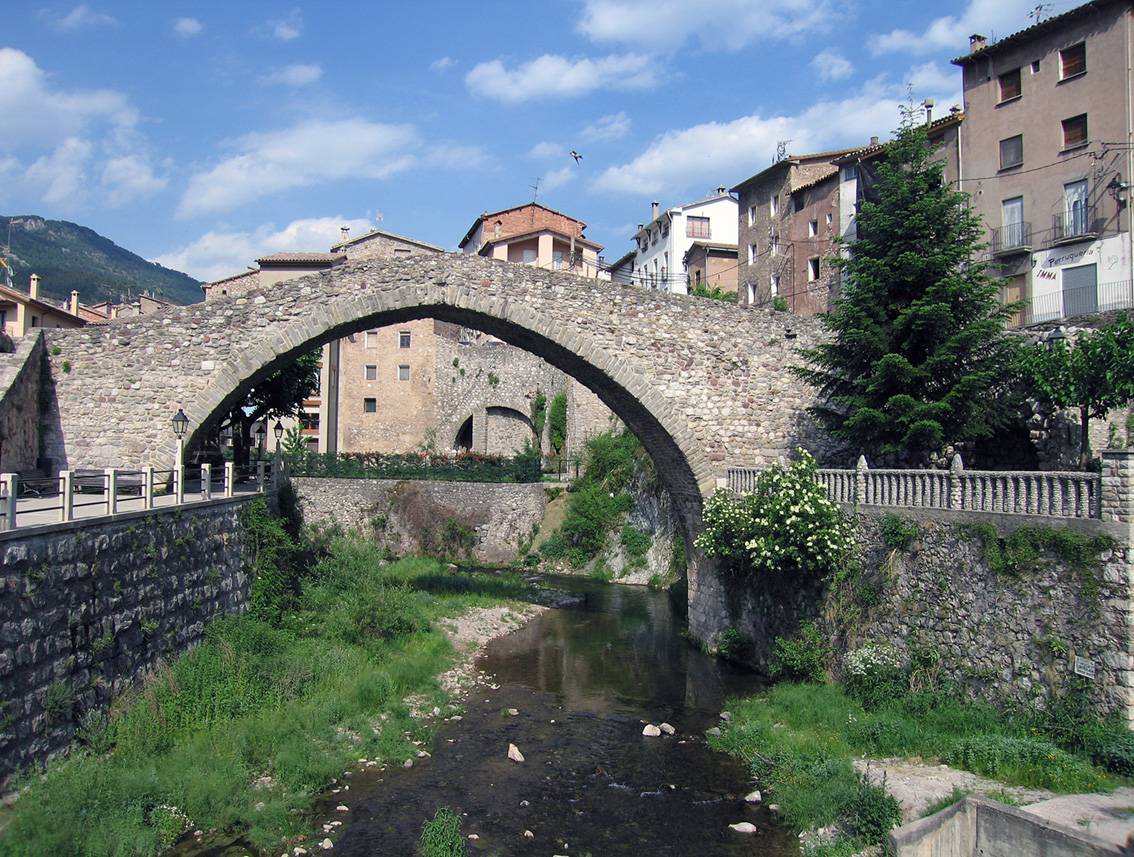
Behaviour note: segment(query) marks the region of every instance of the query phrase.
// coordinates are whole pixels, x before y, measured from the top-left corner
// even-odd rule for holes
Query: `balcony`
[[[1074,206],[1065,213],[1053,215],[1053,221],[1051,239],[1053,246],[1096,238],[1099,235],[1096,206],[1083,204]]]
[[[992,236],[990,246],[990,252],[995,256],[1004,256],[1019,253],[1026,253],[1031,251],[1032,231],[1030,222],[1016,222],[992,229]]]

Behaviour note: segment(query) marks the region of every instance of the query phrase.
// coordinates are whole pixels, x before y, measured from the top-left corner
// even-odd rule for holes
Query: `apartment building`
[[[969,53],[952,61],[962,69],[966,119],[961,137],[962,186],[986,224],[992,273],[1001,279],[1004,301],[1026,300],[1027,308],[1014,322],[1026,324],[1133,306],[1129,200],[1134,163],[1131,54],[1134,41],[1134,5],[1128,0],[1094,0],[992,43],[983,36],[971,36]]]
[[[679,294],[686,294],[697,273],[707,276],[709,272],[707,255],[721,256],[735,250],[737,242],[737,200],[722,186],[709,196],[697,201],[660,211],[658,202],[653,202],[650,223],[639,225],[633,239],[636,245],[632,258],[627,254],[612,267],[611,279]],[[720,264],[715,272],[719,281],[727,264]],[[691,271],[686,264],[699,260],[703,263]],[[699,241],[704,248],[699,252],[693,248]]]
[[[567,271],[586,277],[598,277],[600,270],[599,252],[604,248],[584,237],[585,223],[533,202],[525,205],[480,215],[459,243],[462,252],[553,270]]]

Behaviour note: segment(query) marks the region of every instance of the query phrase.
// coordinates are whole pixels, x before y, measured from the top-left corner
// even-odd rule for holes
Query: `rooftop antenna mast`
[[[538,199],[539,195],[539,185],[542,177],[535,177],[535,185],[528,185],[533,191],[533,204]]]
[[[787,158],[788,154],[788,145],[793,141],[790,139],[777,142],[775,159],[773,163],[777,163]]]
[[[1045,7],[1051,4],[1042,4],[1042,3],[1035,6],[1033,10],[1029,14],[1029,18],[1034,18],[1036,24],[1038,24],[1042,21],[1042,17]]]

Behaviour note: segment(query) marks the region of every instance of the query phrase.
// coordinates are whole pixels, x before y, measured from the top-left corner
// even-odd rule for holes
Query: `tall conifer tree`
[[[832,261],[843,273],[841,293],[833,311],[823,319],[830,340],[803,352],[808,364],[795,371],[819,391],[823,401],[811,410],[834,436],[868,453],[901,452],[921,463],[948,444],[990,436],[1014,415],[1017,401],[1010,391],[1013,343],[1003,336],[1004,324],[1013,308],[1000,305],[997,283],[986,273],[987,264],[977,260],[984,232],[979,218],[966,204],[967,196],[943,181],[944,161],[933,156],[924,125],[907,120],[877,166],[876,200],[862,202],[857,218],[857,237],[848,247],[849,255]]]

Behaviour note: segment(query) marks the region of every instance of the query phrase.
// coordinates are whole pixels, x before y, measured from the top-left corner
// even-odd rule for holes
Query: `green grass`
[[[1092,764],[1090,751],[1072,752],[1070,731],[1114,737],[1116,725],[1085,722],[1069,731],[1066,718],[1010,714],[986,704],[958,698],[941,691],[910,694],[870,713],[836,685],[778,683],[761,696],[728,701],[732,719],[710,742],[713,748],[744,758],[756,783],[769,791],[785,822],[801,830],[843,821],[853,830],[866,817],[869,830],[859,830],[856,838],[863,842],[878,841],[891,821],[892,806],[865,789],[851,766],[851,759],[862,756],[935,758],[1007,784],[1042,788],[1061,793],[1107,791],[1127,781]],[[1099,739],[1079,741],[1085,748]]]
[[[400,763],[416,754],[411,740],[428,740],[428,730],[412,718],[406,698],[422,698],[428,708],[448,702],[435,677],[451,663],[452,651],[446,637],[432,628],[433,620],[477,604],[495,603],[524,594],[518,576],[452,575],[438,562],[416,559],[380,564],[371,546],[352,539],[332,540],[328,554],[304,577],[296,605],[273,624],[252,616],[220,620],[210,627],[204,643],[159,670],[142,688],[117,702],[109,718],[90,720],[69,760],[52,765],[46,778],[27,777],[21,799],[0,821],[0,855],[115,855],[159,855],[187,829],[240,830],[258,848],[275,849],[283,839],[310,832],[306,812],[313,800],[362,757]]]

